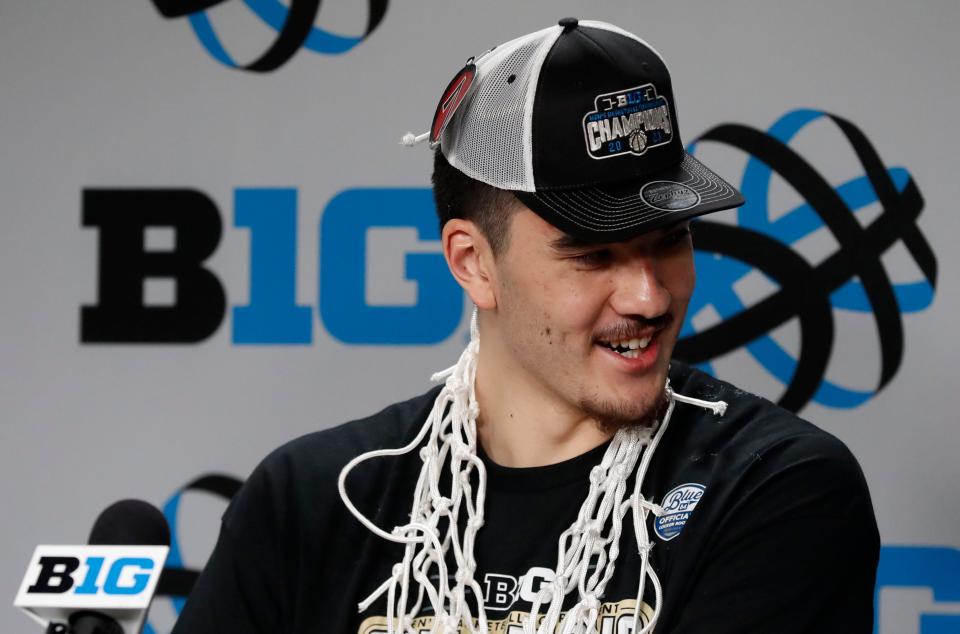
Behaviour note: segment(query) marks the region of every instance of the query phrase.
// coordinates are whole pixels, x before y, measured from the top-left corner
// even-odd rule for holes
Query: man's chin
[[[620,429],[633,427],[644,428],[652,427],[665,411],[668,404],[666,391],[662,389],[652,394],[645,395],[641,398],[628,400],[608,398],[604,399],[596,395],[589,398],[582,399],[579,404],[581,410],[595,420],[600,428],[606,432],[614,433]]]

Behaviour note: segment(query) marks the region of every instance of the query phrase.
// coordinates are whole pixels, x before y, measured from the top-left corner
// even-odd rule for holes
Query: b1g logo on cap
[[[665,495],[661,503],[664,513],[654,521],[654,530],[661,540],[668,541],[676,537],[681,531],[703,495],[705,488],[701,483],[685,483],[674,488]]]
[[[594,110],[587,113],[582,120],[588,154],[595,159],[603,159],[626,154],[642,155],[650,148],[669,143],[673,137],[673,132],[668,101],[663,97],[658,95],[653,83],[597,96],[594,102]]]

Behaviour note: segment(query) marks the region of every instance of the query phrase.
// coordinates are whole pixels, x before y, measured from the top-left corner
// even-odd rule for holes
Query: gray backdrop
[[[363,284],[364,304],[416,311],[441,283],[403,279],[415,260],[435,268],[438,243],[408,224],[416,204],[402,205],[397,220],[359,229],[368,246],[364,266],[323,258],[319,229],[328,204],[344,191],[427,187],[430,152],[396,144],[403,132],[427,130],[439,93],[467,57],[568,14],[607,20],[639,34],[660,50],[671,66],[683,137],[688,142],[719,123],[741,123],[763,130],[800,107],[828,111],[852,120],[873,143],[888,168],[902,168],[914,178],[926,202],[918,222],[940,268],[934,296],[924,301],[924,276],[901,242],[881,256],[888,275],[902,287],[903,359],[896,376],[876,395],[882,338],[870,312],[834,308],[836,335],[826,379],[867,396],[857,407],[811,402],[801,414],[845,440],[858,457],[870,483],[884,545],[879,608],[881,633],[960,632],[960,507],[956,493],[957,345],[953,330],[959,303],[956,203],[960,190],[954,153],[960,138],[956,121],[959,4],[952,2],[545,2],[394,2],[368,39],[340,55],[304,49],[272,73],[228,69],[206,50],[188,18],[164,19],[148,0],[67,2],[0,0],[0,155],[2,318],[0,333],[0,460],[3,464],[0,595],[12,600],[32,549],[39,543],[83,543],[96,514],[115,499],[138,496],[162,507],[186,483],[207,472],[244,478],[266,452],[289,438],[344,421],[427,389],[429,373],[454,362],[465,339],[467,310],[457,325],[436,321],[434,343],[402,341],[390,312],[353,331],[358,343],[333,332],[352,316],[321,278]],[[89,189],[184,188],[200,191],[216,205],[224,232],[206,266],[225,291],[227,309],[213,335],[191,344],[81,342],[81,306],[98,303],[100,230],[82,226],[83,191]],[[233,308],[250,302],[253,232],[235,219],[242,190],[295,190],[296,266],[284,279],[294,280],[296,300],[309,314],[310,341],[284,344],[239,342]],[[835,127],[817,119],[790,143],[835,187],[863,176],[863,168]],[[240,62],[255,59],[277,35],[242,0],[232,0],[206,12],[225,49]],[[199,569],[212,546],[224,500],[192,491],[182,496],[176,530],[184,564]],[[739,349],[712,364],[717,375],[776,400],[785,388],[761,358]],[[363,32],[368,7],[354,0],[327,0],[316,27],[347,34]],[[747,156],[727,146],[705,143],[696,150],[734,184],[742,182]],[[824,228],[791,245],[814,264],[840,247]],[[772,217],[802,205],[802,196],[774,176],[767,203]],[[776,288],[762,273],[751,273],[733,287],[747,306]],[[800,330],[793,319],[769,335],[790,355],[798,354]],[[147,302],[171,303],[173,282],[159,278],[145,284]],[[35,626],[12,608],[0,612],[2,632],[28,632]],[[168,630],[176,606],[161,598],[150,621],[157,632]],[[708,303],[691,321],[700,330],[726,316]],[[171,231],[148,230],[147,248],[172,249]],[[856,213],[863,225],[881,214],[876,202]],[[724,212],[723,221],[743,224],[735,212]]]

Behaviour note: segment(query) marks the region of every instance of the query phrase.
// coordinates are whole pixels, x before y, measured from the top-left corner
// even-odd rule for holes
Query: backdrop
[[[960,632],[960,503],[955,492],[958,407],[956,315],[960,307],[956,158],[960,129],[956,122],[959,5],[951,0],[918,3],[830,2],[458,2],[326,0],[303,0],[0,2],[0,154],[2,321],[0,332],[0,483],[5,520],[0,524],[0,595],[11,601],[32,550],[38,543],[83,543],[97,512],[118,498],[139,496],[163,508],[175,531],[170,566],[188,571],[166,581],[149,625],[158,634],[171,628],[191,572],[201,568],[213,544],[225,502],[262,456],[287,439],[360,416],[427,389],[430,372],[454,363],[466,337],[468,311],[442,260],[428,186],[430,152],[397,144],[402,133],[426,131],[442,88],[470,55],[569,15],[607,20],[640,34],[660,50],[671,65],[684,142],[746,194],[746,207],[713,216],[696,238],[699,284],[677,353],[730,381],[782,403],[843,439],[859,458],[871,487],[884,546],[878,580],[878,631],[888,634]],[[2,632],[27,632],[36,626],[12,608],[0,611]]]

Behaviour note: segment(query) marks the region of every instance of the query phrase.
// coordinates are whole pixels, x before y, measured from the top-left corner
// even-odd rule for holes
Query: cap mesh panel
[[[534,72],[541,65],[537,62],[547,52],[555,40],[549,28],[500,46],[477,62],[477,87],[466,103],[462,104],[444,133],[441,146],[449,162],[469,176],[498,188],[528,191],[534,190],[525,161],[530,161],[529,153],[524,151],[524,138],[525,108],[533,106],[527,100],[528,88],[537,78]]]

